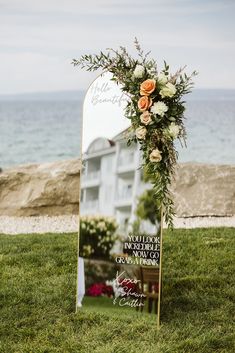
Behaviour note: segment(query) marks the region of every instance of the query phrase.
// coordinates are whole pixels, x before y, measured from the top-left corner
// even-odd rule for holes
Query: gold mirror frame
[[[161,210],[160,231],[160,246],[159,269],[159,277],[158,296],[158,300],[157,307],[158,305],[157,323],[157,327],[159,330],[160,326],[160,306],[161,302],[162,280],[162,258],[163,226],[163,210]],[[80,197],[79,204],[79,209],[80,209],[78,217],[78,238],[77,245],[78,243],[77,255],[78,259],[77,264],[77,274],[76,297],[76,312],[78,311],[79,307],[78,303],[79,285],[78,275],[79,273],[78,268],[79,270],[79,255],[80,233],[80,222],[81,212],[80,214],[81,208],[81,186],[82,174],[80,171],[79,192],[79,199]],[[90,92],[90,90],[94,85],[96,81],[97,81],[107,73],[104,73],[95,78],[89,86],[87,90],[83,101],[82,112],[82,119],[81,128],[82,132],[81,143],[81,151],[80,155],[81,165],[82,166],[83,155],[84,151],[83,149],[84,143],[84,130],[85,110],[84,112],[87,97]],[[124,118],[127,120],[129,119]]]

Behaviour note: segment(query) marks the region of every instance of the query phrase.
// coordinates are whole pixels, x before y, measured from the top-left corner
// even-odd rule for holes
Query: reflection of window
[[[124,185],[120,188],[119,189],[118,198],[121,199],[127,199],[131,197],[132,197],[132,184],[128,184]]]
[[[106,170],[108,171],[112,171],[113,169],[113,158],[114,157],[110,156],[107,158],[106,165]]]
[[[85,175],[86,174],[87,166],[87,161],[83,161],[82,164],[82,174]]]
[[[110,202],[113,190],[112,192],[112,188],[113,189],[111,185],[109,187],[108,185],[105,191],[105,200],[106,202]]]
[[[133,150],[127,151],[129,150],[125,150],[121,152],[119,159],[119,165],[123,166],[131,164],[135,163],[134,162],[134,155],[135,151]]]

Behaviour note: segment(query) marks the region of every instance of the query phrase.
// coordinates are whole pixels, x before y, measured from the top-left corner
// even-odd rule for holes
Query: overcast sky
[[[196,88],[235,88],[235,72],[234,68],[235,58],[235,0],[229,0],[126,0],[0,0],[0,94],[58,90],[85,89],[92,80],[95,75],[75,69],[70,64],[72,58],[76,58],[85,53],[96,53],[108,47],[116,48],[120,45],[126,46],[133,53],[133,40],[136,35],[144,49],[152,51],[152,55],[161,66],[164,59],[175,69],[187,63],[189,72],[195,69],[200,73],[196,83]]]

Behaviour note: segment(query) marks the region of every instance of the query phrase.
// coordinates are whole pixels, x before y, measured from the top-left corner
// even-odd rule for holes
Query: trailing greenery
[[[156,331],[156,319],[154,315],[140,315],[133,319],[136,312],[120,311],[111,314],[103,309],[102,302],[98,301],[95,310],[82,310],[75,314],[76,275],[77,251],[77,234],[0,235],[0,276],[1,280],[0,291],[0,353],[134,353],[138,352],[149,353],[233,353],[234,349],[235,255],[234,251],[235,241],[235,228],[187,229],[189,230],[178,229],[173,231],[173,235],[168,231],[164,231],[163,260],[163,290],[161,310],[162,316],[162,325],[160,331]]]
[[[156,222],[160,222],[161,215],[159,210],[158,212],[155,211],[160,209],[159,201],[156,197],[154,190],[155,189],[150,189],[146,190],[139,196],[137,205],[136,210],[136,214],[139,220],[148,220],[154,225],[158,223]]]
[[[119,50],[107,49],[107,53],[101,52],[97,55],[84,55],[79,59],[73,59],[72,64],[84,68],[88,71],[95,71],[101,68],[103,72],[108,71],[113,75],[113,80],[119,84],[121,89],[129,98],[125,111],[125,115],[130,121],[131,125],[128,143],[138,142],[143,153],[143,166],[146,170],[152,183],[156,197],[163,208],[166,223],[172,228],[173,222],[174,211],[172,198],[169,188],[174,172],[174,168],[178,157],[178,153],[174,144],[174,139],[177,138],[181,141],[181,144],[185,143],[186,135],[184,124],[184,113],[185,109],[184,102],[182,97],[191,91],[192,85],[192,77],[197,74],[194,72],[189,76],[183,72],[184,68],[180,69],[174,74],[170,74],[169,67],[164,61],[164,68],[159,71],[155,60],[149,58],[149,53],[145,54],[141,48],[137,40],[135,40],[135,45],[137,52],[137,58],[131,57],[125,48],[121,46]]]

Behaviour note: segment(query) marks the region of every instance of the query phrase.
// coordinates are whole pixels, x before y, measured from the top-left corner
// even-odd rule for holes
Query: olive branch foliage
[[[125,47],[120,46],[118,50],[108,48],[105,53],[102,51],[98,54],[87,54],[83,55],[78,59],[73,59],[72,64],[88,71],[95,71],[100,69],[104,72],[109,71],[112,75],[112,80],[119,84],[121,89],[129,98],[128,102],[125,109],[125,115],[131,122],[130,134],[127,143],[129,145],[133,142],[139,142],[141,150],[143,154],[143,162],[141,167],[144,169],[145,177],[153,184],[154,196],[163,209],[164,217],[165,221],[169,228],[173,228],[173,219],[175,215],[173,197],[170,188],[172,180],[174,176],[178,155],[172,136],[167,132],[170,124],[173,122],[181,129],[177,137],[180,141],[181,145],[186,145],[186,133],[184,123],[185,102],[181,99],[184,95],[190,93],[193,86],[192,78],[197,74],[195,70],[189,77],[184,71],[185,67],[179,69],[175,74],[171,75],[169,71],[169,66],[164,60],[164,66],[161,73],[168,77],[168,81],[175,85],[176,91],[173,97],[165,97],[164,99],[159,95],[158,82],[155,91],[150,95],[153,101],[162,101],[168,106],[168,110],[163,117],[157,115],[153,123],[147,127],[148,132],[145,139],[141,140],[137,139],[134,132],[141,125],[140,118],[141,112],[138,107],[138,101],[140,97],[140,86],[143,81],[149,79],[155,79],[157,83],[159,73],[157,64],[155,60],[149,58],[150,52],[144,53],[136,37],[134,43],[138,57],[135,58],[130,55]],[[149,158],[150,152],[156,148],[160,151],[162,158],[160,162],[156,163],[151,162]],[[138,64],[145,68],[143,77],[135,77],[133,73]]]

